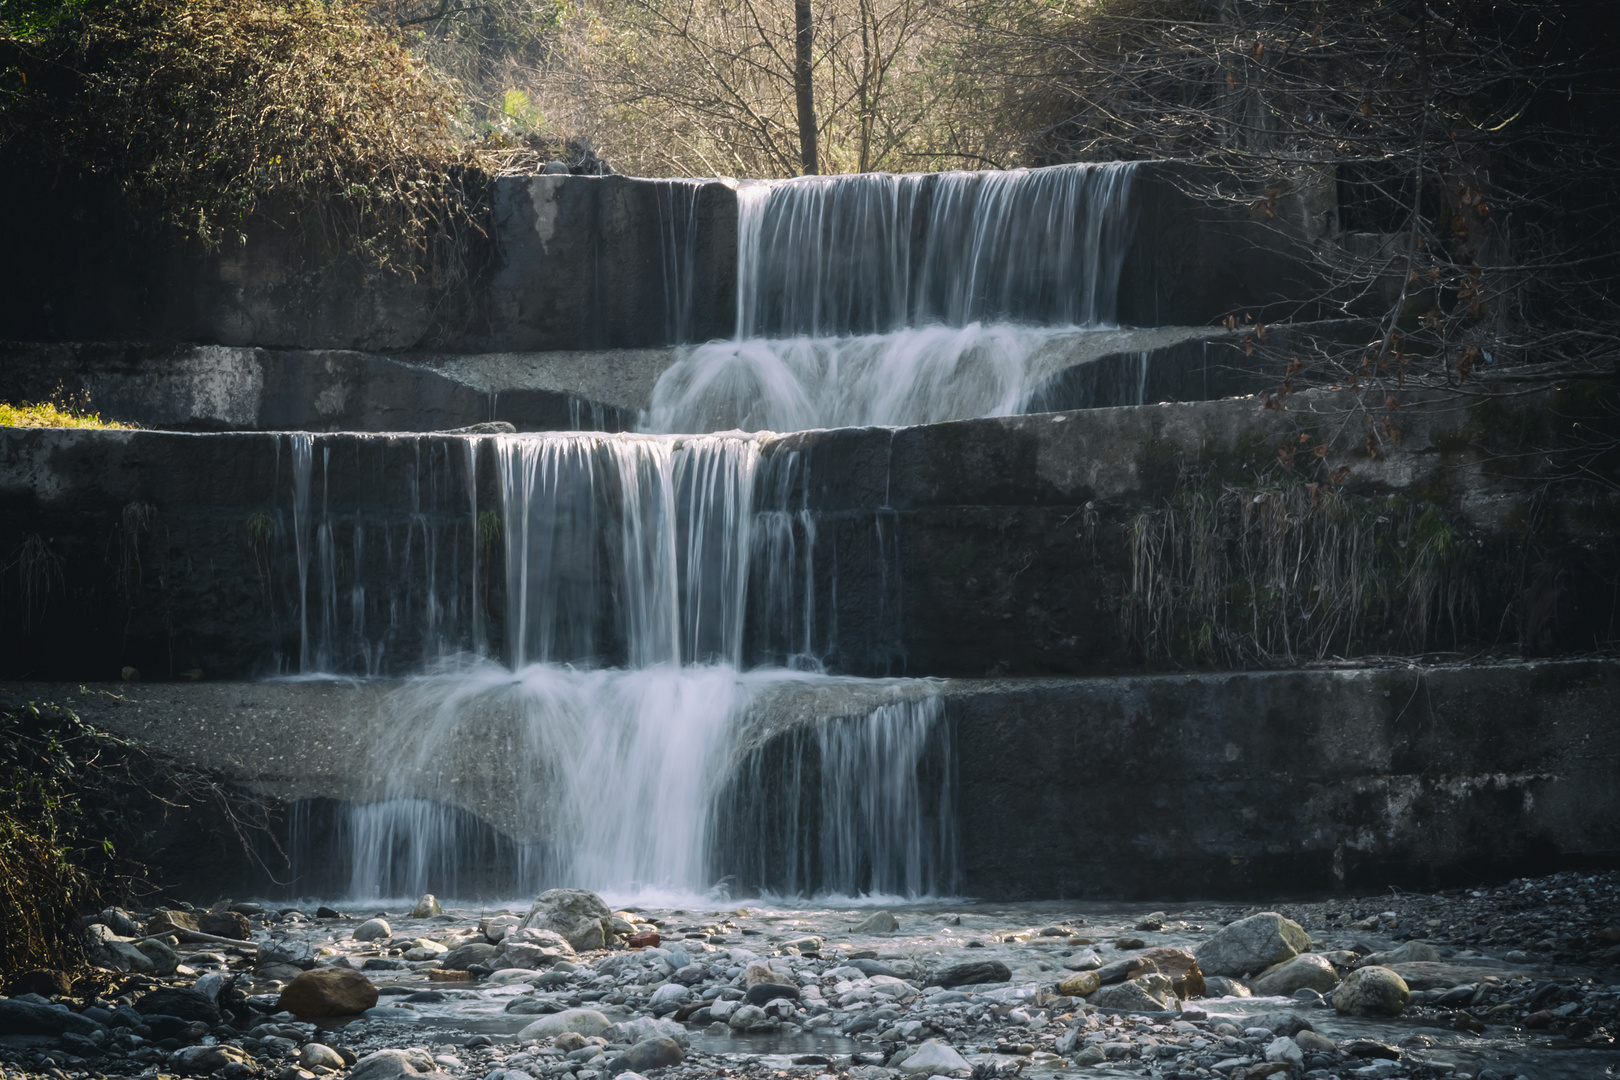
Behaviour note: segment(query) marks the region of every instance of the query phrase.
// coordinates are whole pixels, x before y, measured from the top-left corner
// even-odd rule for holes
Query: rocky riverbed
[[[100,912],[86,929],[92,956],[108,972],[70,987],[55,973],[12,974],[10,998],[0,999],[0,1067],[6,1079],[98,1080],[106,1076],[211,1075],[221,1080],[400,1080],[595,1080],[710,1076],[874,1080],[996,1076],[1216,1078],[1595,1078],[1620,1074],[1620,873],[1566,874],[1492,887],[1257,907],[1056,902],[1006,904],[956,902],[849,908],[749,903],[612,909],[591,893],[555,889],[530,905],[469,909],[423,897],[412,906],[219,904],[193,910]]]

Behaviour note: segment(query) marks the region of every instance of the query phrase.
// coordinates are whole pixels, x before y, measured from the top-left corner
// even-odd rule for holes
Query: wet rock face
[[[1349,974],[1332,994],[1332,1005],[1338,1012],[1353,1016],[1396,1016],[1402,1013],[1410,1000],[1410,990],[1399,974],[1392,969],[1378,966],[1370,966],[1357,969]]]
[[[351,969],[327,968],[300,973],[283,991],[278,1004],[284,1010],[303,1017],[327,1017],[357,1015],[377,1005],[379,995],[376,986],[362,974]]]
[[[1205,975],[1244,976],[1286,961],[1310,949],[1310,937],[1298,924],[1274,912],[1264,912],[1230,923],[1194,951],[1198,964]]]
[[[612,933],[610,922],[612,915],[611,909],[595,894],[586,890],[555,889],[539,894],[519,928],[553,931],[565,939],[572,948],[583,951],[602,948]]]

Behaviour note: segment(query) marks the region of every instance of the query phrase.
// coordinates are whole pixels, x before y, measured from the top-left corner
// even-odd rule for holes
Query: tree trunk
[[[794,79],[796,93],[801,161],[803,175],[814,175],[819,172],[818,165],[817,128],[815,116],[812,79],[812,49],[814,32],[810,0],[795,0],[796,37]]]

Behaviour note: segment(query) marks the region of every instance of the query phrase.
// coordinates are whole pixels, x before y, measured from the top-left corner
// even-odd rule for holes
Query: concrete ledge
[[[1620,851],[1620,749],[1612,721],[1620,712],[1620,661],[1605,659],[1484,665],[1408,665],[1360,669],[1025,680],[957,680],[936,684],[952,726],[965,892],[991,898],[1265,896],[1439,886],[1613,860]],[[0,695],[68,703],[90,721],[279,799],[343,799],[369,787],[367,751],[394,744],[363,742],[378,708],[398,684],[385,682],[172,685],[0,683]],[[761,729],[775,738],[820,716],[859,715],[872,704],[847,695],[787,694],[765,709],[776,718]],[[489,805],[463,806],[505,836],[534,837],[540,823],[505,820],[500,799]],[[499,767],[499,740],[471,741],[451,772]]]

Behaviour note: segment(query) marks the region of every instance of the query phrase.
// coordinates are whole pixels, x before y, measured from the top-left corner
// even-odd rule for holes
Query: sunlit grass
[[[138,426],[110,420],[105,420],[97,413],[58,404],[53,402],[25,403],[16,405],[0,402],[0,426],[11,427],[93,428],[102,429],[129,429]]]

